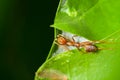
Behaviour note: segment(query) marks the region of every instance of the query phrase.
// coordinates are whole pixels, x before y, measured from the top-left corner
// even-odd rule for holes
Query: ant
[[[70,40],[64,37],[64,36],[60,34],[58,35],[57,36],[56,41],[55,39],[56,44],[60,45],[73,46],[77,48],[79,51],[80,49],[80,47],[85,49],[86,52],[94,52],[98,51],[98,50],[97,46],[93,45],[96,43],[91,41],[79,42],[75,42],[74,38],[75,36],[72,37],[72,40]]]

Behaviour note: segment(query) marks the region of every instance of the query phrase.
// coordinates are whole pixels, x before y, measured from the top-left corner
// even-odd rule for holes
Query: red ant
[[[55,39],[56,44],[61,45],[71,46],[75,46],[79,51],[80,49],[80,47],[85,49],[86,52],[94,52],[98,51],[98,48],[93,44],[95,43],[91,41],[79,42],[75,42],[74,37],[73,39],[74,35],[72,38],[72,40],[70,40],[66,38],[59,34],[57,37],[56,41]]]

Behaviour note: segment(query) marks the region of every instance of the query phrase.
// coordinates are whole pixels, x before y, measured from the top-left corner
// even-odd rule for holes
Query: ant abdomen
[[[85,45],[84,48],[86,52],[95,52],[99,49],[94,45]]]

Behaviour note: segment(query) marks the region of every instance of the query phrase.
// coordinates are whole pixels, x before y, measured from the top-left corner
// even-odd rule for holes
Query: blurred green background
[[[33,80],[36,71],[39,67],[45,60],[47,56],[51,46],[53,39],[53,28],[50,28],[49,25],[53,24],[55,14],[58,4],[59,0],[0,0],[0,74],[0,80]]]

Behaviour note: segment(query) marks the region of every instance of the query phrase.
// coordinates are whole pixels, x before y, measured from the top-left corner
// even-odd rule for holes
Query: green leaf
[[[45,77],[49,79],[43,79],[44,80],[79,80],[79,79],[82,80],[119,80],[120,77],[119,76],[120,58],[119,48],[120,46],[119,42],[120,36],[120,31],[117,32],[109,36],[108,38],[104,39],[104,41],[109,41],[107,42],[98,44],[98,47],[101,48],[105,48],[107,49],[99,50],[99,52],[94,53],[90,53],[84,54],[81,52],[77,50],[67,51],[69,52],[62,53],[51,58],[46,61],[38,70],[36,74],[35,80],[43,80],[40,78],[40,77],[44,78]],[[55,72],[51,72],[51,70],[56,70],[57,77],[61,77],[63,79],[52,79]],[[63,75],[63,73],[65,77],[67,77],[67,79],[66,78],[64,79]],[[49,71],[44,71],[47,70]],[[46,74],[48,75],[45,75]],[[50,76],[51,75],[53,76]]]
[[[120,65],[120,49],[119,51],[120,45],[120,29],[119,24],[120,26],[120,21],[119,14],[120,14],[119,10],[120,6],[119,7],[120,1],[118,0],[115,1],[111,0],[61,0],[57,11],[54,24],[51,26],[57,29],[55,32],[55,37],[59,32],[58,30],[70,32],[71,33],[79,35],[94,41],[95,40],[99,40],[104,41],[96,45],[100,50],[97,51],[99,52],[89,53],[87,52],[86,54],[76,49],[74,50],[70,50],[66,52],[61,53],[55,56],[51,56],[55,51],[57,47],[56,47],[53,42],[53,47],[52,47],[48,57],[44,64],[40,67],[36,73],[35,80],[119,80],[120,78],[119,74],[120,70],[119,71]]]
[[[119,0],[113,1],[115,0],[61,0],[59,6],[59,7],[57,11],[54,25],[51,25],[54,27],[61,30],[69,32],[80,35],[92,40],[99,40],[111,34],[119,29],[120,23],[119,25],[120,20],[119,16],[120,14],[120,10],[119,12],[120,7],[120,5],[119,7],[120,2]]]

